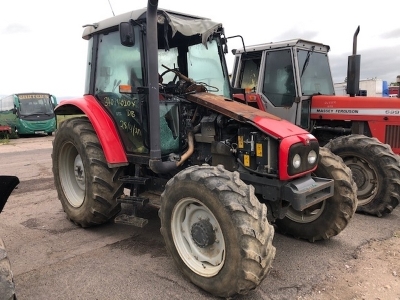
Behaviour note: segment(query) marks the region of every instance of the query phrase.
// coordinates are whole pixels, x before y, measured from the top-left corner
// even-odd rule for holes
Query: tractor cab
[[[246,47],[246,49],[235,50],[235,62],[234,73],[232,77],[232,85],[237,88],[243,88],[246,93],[246,98],[242,95],[235,96],[243,101],[257,102],[256,106],[306,129],[310,129],[310,96],[318,94],[334,95],[334,89],[328,57],[329,46],[305,40],[298,39]]]
[[[228,72],[223,57],[222,41],[223,29],[221,24],[205,18],[159,9],[157,13],[157,30],[146,33],[146,9],[133,11],[86,27],[82,38],[89,40],[89,47],[85,94],[94,95],[114,118],[128,155],[148,155],[150,151],[150,133],[160,127],[161,154],[178,153],[182,148],[180,134],[183,124],[179,123],[180,105],[183,96],[198,89],[231,98]],[[149,72],[150,66],[158,79],[153,85],[158,85],[159,94],[151,97],[151,88]],[[158,63],[146,58],[153,55],[148,51],[154,51],[158,58]],[[158,109],[152,109],[152,102],[159,106],[159,115],[153,116]],[[150,34],[157,42],[153,46],[147,38]],[[159,121],[161,126],[151,127]],[[156,97],[156,101],[149,99]]]

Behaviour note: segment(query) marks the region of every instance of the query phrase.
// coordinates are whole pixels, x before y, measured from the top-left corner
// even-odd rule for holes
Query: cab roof
[[[173,35],[177,32],[179,32],[186,36],[189,36],[197,34],[203,35],[203,41],[208,39],[207,38],[221,27],[222,29],[222,24],[203,17],[162,9],[158,9],[158,24],[164,24],[165,17],[172,29]],[[87,40],[94,34],[110,28],[119,26],[120,23],[125,22],[129,22],[131,19],[140,23],[145,22],[147,9],[146,7],[141,9],[135,10],[118,15],[93,24],[84,25],[84,31],[82,37]]]
[[[324,44],[306,40],[302,39],[290,39],[292,40],[288,40],[277,42],[273,42],[254,45],[246,46],[246,52],[261,51],[263,50],[274,49],[289,47],[297,47],[310,50],[314,45],[314,51],[329,52],[330,48],[328,45],[324,45]],[[241,49],[237,49],[235,54],[239,54],[245,52],[242,47]]]

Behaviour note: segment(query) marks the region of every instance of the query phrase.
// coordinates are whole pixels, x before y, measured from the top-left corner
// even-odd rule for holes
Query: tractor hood
[[[237,102],[230,99],[226,99],[225,97],[205,92],[200,93],[186,95],[188,100],[208,108],[238,121],[251,124],[272,137],[278,139],[284,139],[284,138],[296,135],[311,135],[303,129],[283,119],[277,117],[271,114],[248,105]]]
[[[312,119],[347,120],[365,120],[365,116],[369,116],[370,121],[376,117],[380,120],[385,117],[386,117],[387,122],[389,117],[396,117],[400,115],[399,102],[397,98],[379,97],[371,97],[357,96],[353,97],[347,96],[317,95],[312,97],[312,104],[311,115]]]

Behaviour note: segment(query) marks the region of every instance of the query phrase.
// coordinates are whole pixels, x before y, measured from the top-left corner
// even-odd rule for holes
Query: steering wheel
[[[173,79],[170,83],[176,84],[178,76],[176,73],[177,72],[179,72],[177,68],[173,68],[175,69],[168,69],[162,73],[161,72],[160,76],[162,79],[161,84],[164,80],[163,77],[167,74],[171,72],[174,72],[175,75]]]

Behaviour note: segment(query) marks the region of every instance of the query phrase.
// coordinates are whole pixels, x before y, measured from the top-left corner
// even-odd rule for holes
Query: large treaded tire
[[[15,286],[13,278],[13,274],[11,270],[11,265],[5,249],[5,246],[3,241],[0,237],[0,299],[3,300],[11,300],[16,299],[15,292]]]
[[[297,211],[290,207],[284,219],[275,220],[279,233],[290,235],[300,239],[305,239],[311,242],[330,238],[337,235],[344,230],[355,213],[357,206],[357,192],[356,185],[352,177],[350,169],[344,164],[341,158],[335,155],[328,149],[321,147],[317,170],[313,174],[318,177],[334,179],[334,195],[331,197],[313,206],[302,211]]]
[[[330,141],[325,147],[329,148],[332,152],[341,157],[345,163],[352,171],[353,176],[358,188],[358,205],[357,212],[360,212],[381,217],[391,213],[396,206],[398,206],[400,198],[400,163],[398,158],[389,145],[381,143],[378,139],[365,136],[352,134],[354,135],[342,136]]]
[[[91,124],[88,119],[79,117],[65,120],[60,126],[54,139],[52,156],[54,180],[58,195],[68,219],[78,225],[85,227],[102,224],[108,221],[117,215],[121,208],[120,204],[116,202],[116,198],[123,193],[123,184],[117,180],[121,174],[122,176],[123,168],[109,168],[105,159],[103,151],[96,134]]]
[[[212,294],[221,297],[230,297],[236,294],[246,294],[257,287],[268,273],[275,256],[275,248],[272,244],[274,230],[267,220],[267,207],[259,202],[254,193],[254,188],[245,184],[240,178],[238,173],[225,170],[222,165],[214,166],[203,165],[190,167],[180,172],[169,181],[161,197],[161,207],[159,213],[161,221],[161,231],[168,251],[171,255],[180,271],[193,283]],[[203,228],[201,237],[217,236],[206,245],[201,247],[195,242],[194,229]],[[197,231],[197,241],[200,235]]]

